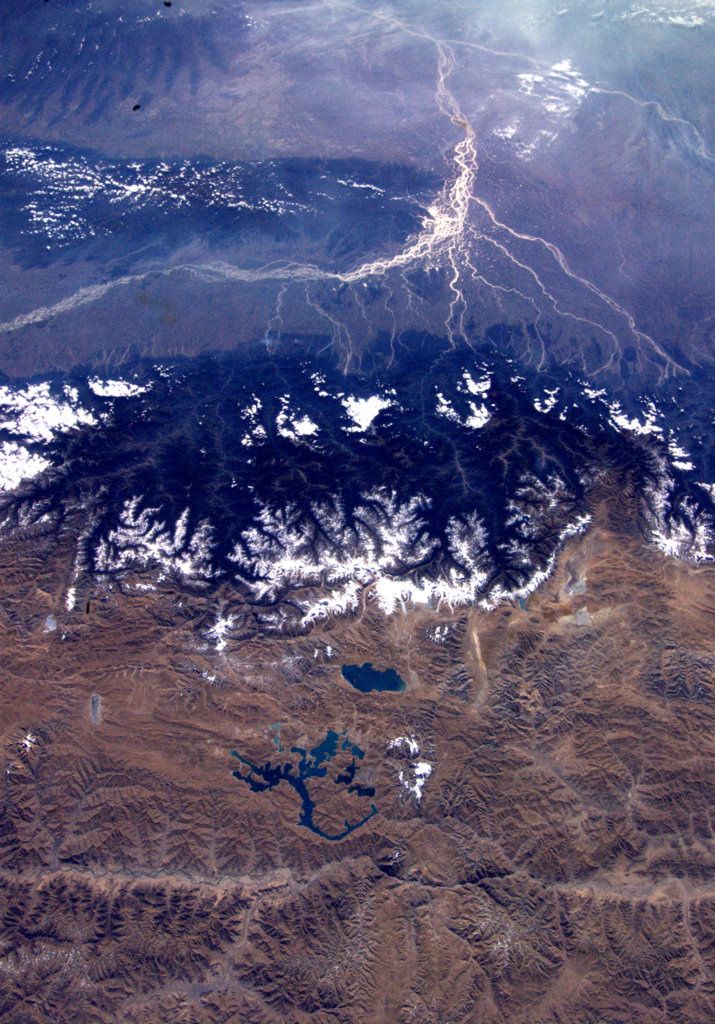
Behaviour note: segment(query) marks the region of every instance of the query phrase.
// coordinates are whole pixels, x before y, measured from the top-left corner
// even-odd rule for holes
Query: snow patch
[[[484,427],[491,417],[491,411],[483,400],[479,403],[466,397],[467,415],[461,416],[447,397],[439,390],[435,389],[436,398],[435,411],[437,415],[459,424],[464,428],[476,430]],[[457,391],[464,396],[470,395],[479,397],[483,399],[488,393],[491,387],[491,378],[486,376],[478,380],[474,379],[469,372],[465,370],[460,381],[457,386]]]
[[[366,398],[357,398],[353,396],[347,396],[341,400],[348,415],[355,425],[347,429],[353,432],[364,432],[370,427],[380,412],[394,405],[394,401],[390,398],[376,395]]]
[[[264,427],[259,421],[259,417],[263,406],[260,398],[254,395],[251,399],[248,404],[243,407],[240,412],[241,418],[246,420],[248,425],[248,429],[242,437],[240,442],[243,447],[251,447],[257,443],[261,443],[267,439],[267,433]]]
[[[422,792],[426,782],[432,773],[432,765],[428,762],[424,761],[414,762],[411,766],[411,772],[401,771],[399,773],[400,780],[407,790],[410,791],[418,802],[421,800]]]
[[[558,387],[550,390],[545,388],[544,397],[540,399],[538,398],[534,399],[534,408],[539,412],[543,414],[547,414],[553,409],[557,402],[557,396],[560,390]]]
[[[432,629],[427,631],[427,635],[434,643],[444,643],[451,632],[453,627],[448,624],[444,624],[435,627]]]
[[[388,749],[397,749],[406,748],[414,756],[418,755],[420,748],[417,739],[413,736],[401,736],[395,738],[388,743]]]
[[[94,557],[95,567],[99,572],[116,572],[135,567],[155,566],[192,580],[206,580],[212,577],[211,555],[215,544],[213,530],[206,521],[199,522],[193,530],[189,531],[189,508],[185,509],[172,528],[159,517],[159,508],[141,508],[141,497],[135,497],[125,503],[119,516],[117,525],[98,544]]]
[[[433,770],[431,763],[425,760],[418,760],[420,753],[420,744],[414,735],[397,736],[387,744],[387,751],[394,751],[398,754],[407,755],[410,759],[409,765],[398,770],[398,779],[403,788],[419,802],[425,785]]]
[[[96,425],[97,421],[93,414],[79,405],[77,390],[66,385],[63,391],[64,398],[55,397],[51,391],[49,383],[45,382],[16,389],[0,385],[0,416],[7,417],[0,420],[0,428],[27,440],[49,442],[57,435],[79,427]]]
[[[101,397],[134,397],[145,393],[150,389],[151,385],[143,386],[121,380],[111,380],[113,379],[102,380],[98,377],[88,378],[88,385],[93,393]]]
[[[645,492],[645,515],[648,538],[663,553],[675,558],[696,562],[711,562],[715,560],[715,521],[710,513],[699,508],[693,499],[688,496],[677,504],[675,482],[665,461],[661,460],[655,480]]]
[[[493,134],[500,138],[509,140],[515,136],[519,128],[520,122],[518,121],[513,121],[504,126],[494,129]]]
[[[282,396],[281,401],[281,408],[276,418],[276,427],[280,436],[293,441],[297,441],[301,438],[312,436],[318,433],[319,427],[307,415],[296,416],[290,412],[288,404],[288,396]]]
[[[651,401],[647,402],[642,421],[634,417],[628,417],[624,412],[619,402],[615,401],[608,404],[611,425],[617,429],[643,436],[652,435],[662,436],[664,430],[657,422],[659,414],[655,404]]]
[[[15,490],[23,482],[36,477],[51,467],[51,462],[42,456],[15,442],[5,441],[0,444],[0,492],[7,492]]]
[[[207,631],[207,637],[215,642],[215,650],[219,653],[223,652],[227,645],[226,636],[229,632],[233,624],[233,620],[232,616],[224,617],[220,615],[214,624]]]

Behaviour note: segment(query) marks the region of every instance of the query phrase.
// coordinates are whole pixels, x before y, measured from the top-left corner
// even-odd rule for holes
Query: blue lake
[[[394,669],[376,670],[369,661],[361,666],[355,665],[344,665],[341,670],[344,678],[355,688],[364,693],[376,691],[400,692],[406,690],[406,683]]]
[[[299,823],[324,839],[331,841],[339,841],[358,829],[378,812],[375,803],[370,803],[368,813],[355,821],[344,820],[344,829],[330,834],[314,822],[315,804],[307,784],[311,779],[328,777],[328,765],[339,754],[347,753],[351,760],[331,778],[334,784],[346,787],[347,791],[359,798],[374,797],[374,787],[363,785],[354,780],[359,767],[356,761],[364,759],[364,753],[359,746],[351,743],[346,733],[339,734],[333,730],[328,730],[323,740],[308,751],[299,747],[292,747],[289,753],[300,756],[297,765],[290,761],[275,764],[269,761],[261,765],[255,764],[233,749],[230,754],[239,760],[249,771],[234,770],[232,775],[245,783],[255,792],[269,791],[283,782],[292,787],[301,800]]]

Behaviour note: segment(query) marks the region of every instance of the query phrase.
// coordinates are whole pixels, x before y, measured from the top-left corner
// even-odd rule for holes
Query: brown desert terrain
[[[217,597],[187,593],[165,581],[157,591],[137,590],[136,581],[81,590],[71,613],[63,605],[72,554],[34,532],[1,549],[0,597],[3,788],[0,845],[0,1021],[4,1024],[119,1022],[142,1024],[689,1024],[715,1020],[715,665],[713,568],[675,562],[644,546],[626,488],[604,483],[592,497],[593,525],[568,543],[548,581],[521,605],[482,609],[413,609],[385,619],[366,596],[363,614],[294,638],[264,635],[227,591],[224,606],[237,623],[223,651],[205,638]],[[244,768],[231,750],[257,766],[297,761],[291,747],[315,748],[331,729],[344,738],[326,775],[310,781],[315,823],[332,835],[377,807],[378,812],[340,841],[328,841],[302,824],[300,793],[286,782],[258,791],[231,773]],[[397,671],[407,683],[405,691],[360,693],[342,678],[341,665],[368,662]],[[367,797],[333,777],[352,768]]]

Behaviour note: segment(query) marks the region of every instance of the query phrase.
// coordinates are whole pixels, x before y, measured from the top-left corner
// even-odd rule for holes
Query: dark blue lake
[[[341,670],[344,678],[355,688],[364,693],[375,691],[399,692],[406,690],[406,683],[394,669],[376,670],[369,661],[361,666],[355,665],[344,665]]]
[[[347,792],[363,799],[375,797],[374,786],[360,784],[356,779],[359,767],[357,762],[364,759],[364,751],[357,745],[352,743],[346,733],[339,734],[333,730],[328,730],[323,740],[308,751],[300,747],[292,747],[289,752],[300,757],[296,764],[295,759],[274,763],[268,761],[261,765],[254,763],[235,750],[231,750],[231,755],[239,760],[247,771],[239,769],[232,772],[233,776],[247,784],[253,792],[269,791],[282,783],[287,783],[296,793],[302,802],[298,823],[324,839],[331,841],[342,840],[365,824],[377,813],[377,806],[371,801],[368,812],[354,822],[344,818],[343,828],[336,832],[328,832],[314,821],[316,806],[307,784],[313,779],[332,778],[333,784],[347,788]],[[329,770],[330,762],[344,754],[348,757],[331,777]]]

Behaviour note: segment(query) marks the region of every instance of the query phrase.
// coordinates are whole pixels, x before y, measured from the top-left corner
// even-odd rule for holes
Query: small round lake
[[[362,666],[354,665],[343,665],[341,671],[346,681],[361,692],[384,691],[398,692],[406,690],[406,683],[394,669],[376,670],[370,662],[366,662]]]

